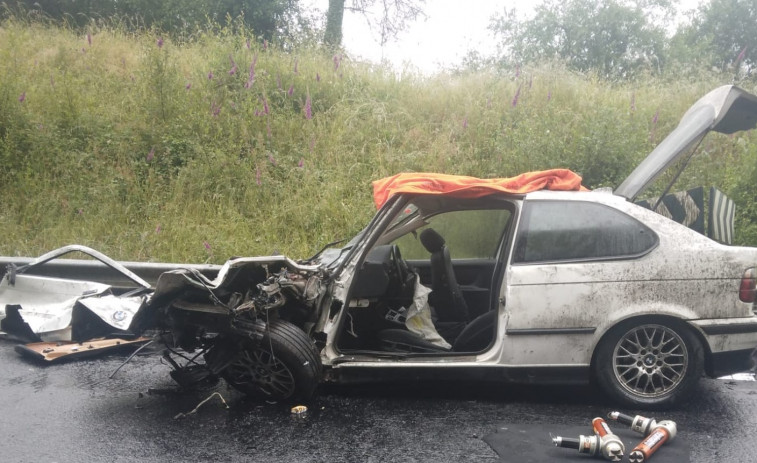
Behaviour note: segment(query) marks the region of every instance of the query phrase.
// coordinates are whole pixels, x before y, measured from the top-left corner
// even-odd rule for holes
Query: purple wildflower
[[[747,49],[746,45],[741,51],[738,56],[736,60],[736,62],[737,64],[741,62],[744,59]]]
[[[150,151],[146,157],[146,162],[150,163],[153,159],[155,154],[155,149],[153,146]]]
[[[631,112],[635,112],[636,108],[635,101],[635,92],[633,92],[631,96],[630,109]]]
[[[319,82],[320,82],[321,78],[319,73],[317,73],[316,76],[316,81]]]
[[[25,91],[18,97],[18,101],[21,103],[23,103],[25,101],[26,97],[26,93]]]
[[[251,43],[250,39],[247,39],[246,42],[246,48],[249,49],[251,48]]]
[[[164,42],[162,37],[159,37],[157,40],[157,45],[159,49],[163,47]]]
[[[211,251],[211,247],[209,243],[207,241],[203,241],[203,244],[206,250],[206,251],[210,252]]]
[[[235,75],[238,69],[238,68],[231,54],[229,56],[231,67],[232,68],[228,71],[229,75]]]
[[[341,55],[334,55],[333,58],[334,67],[334,71],[336,71],[339,69],[341,62]]]
[[[649,142],[653,142],[655,138],[656,126],[659,116],[659,110],[657,110],[652,119],[652,126],[650,130],[649,137]]]
[[[312,119],[312,104],[310,95],[308,93],[305,104],[304,108],[305,116],[308,120]]]
[[[161,226],[159,223],[156,227],[155,232],[156,234],[161,232],[162,230]]]
[[[257,55],[256,53],[250,65],[248,79],[244,86],[245,88],[250,89],[253,84],[255,80],[255,68],[257,60]]]
[[[263,111],[266,115],[270,113],[270,109],[266,98],[264,97],[262,97],[263,107]]]
[[[551,101],[552,95],[552,91],[551,89],[548,91],[547,102]]]
[[[270,163],[274,166],[278,165],[277,164],[275,159],[272,154],[269,153],[268,155],[268,159]]]
[[[258,109],[256,109],[254,115],[256,117],[257,117],[261,116],[260,110]]]
[[[218,117],[220,113],[221,109],[221,106],[215,104],[217,103],[213,102],[211,104],[211,110],[212,114],[214,117]]]
[[[294,87],[292,83],[289,88],[287,92],[287,95],[291,97],[292,96],[293,96],[294,91]]]
[[[304,158],[300,158],[297,165],[298,168],[303,168],[304,166]]]
[[[90,33],[88,33],[86,37],[87,39],[88,44],[91,48],[92,44],[92,37]]]
[[[298,58],[295,58],[293,72],[295,73],[293,74],[298,74]]]
[[[261,185],[262,184],[261,179],[261,173],[259,165],[256,164],[256,183],[257,185]]]
[[[214,76],[212,71],[211,70],[208,74],[208,80],[212,80]]]
[[[517,106],[520,94],[521,88],[520,84],[512,100],[512,105],[513,107]]]
[[[192,86],[191,82],[188,82],[185,86],[185,88],[186,90],[190,90]]]
[[[491,97],[488,97],[487,99],[486,106],[487,108],[491,108],[492,106],[492,101]]]
[[[468,120],[466,116],[463,120],[462,125],[463,129],[467,129],[468,127]]]
[[[84,213],[82,208],[78,208],[77,213],[77,215],[83,215]]]
[[[521,71],[520,65],[516,65],[515,78],[516,78],[520,77]]]
[[[81,51],[83,54],[86,54],[86,49],[84,48],[82,48]]]

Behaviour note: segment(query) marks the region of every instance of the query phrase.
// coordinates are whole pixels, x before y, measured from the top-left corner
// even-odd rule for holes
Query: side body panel
[[[589,365],[596,345],[605,333],[623,320],[636,317],[665,316],[687,321],[731,319],[744,319],[757,326],[757,319],[752,312],[752,305],[741,302],[737,296],[742,273],[757,262],[757,249],[723,246],[661,216],[611,195],[592,193],[591,200],[611,206],[639,220],[654,230],[659,238],[659,245],[645,255],[635,258],[601,261],[514,264],[508,267],[504,289],[508,319],[501,359],[503,364],[554,365]],[[695,323],[691,327],[706,341],[708,350],[718,352],[739,349],[746,345],[757,346],[757,333],[728,337],[707,334]],[[556,194],[538,193],[526,199],[587,199]]]

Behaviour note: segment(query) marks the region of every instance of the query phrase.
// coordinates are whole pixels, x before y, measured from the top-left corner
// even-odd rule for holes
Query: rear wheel
[[[243,341],[239,355],[220,373],[229,385],[246,394],[256,397],[271,400],[307,400],[313,396],[321,376],[321,363],[315,347],[309,337],[297,326],[282,320],[276,320],[269,323],[265,334],[261,342]]]
[[[634,322],[620,325],[611,331],[599,344],[594,367],[597,380],[601,388],[614,399],[624,404],[642,408],[655,408],[675,405],[688,397],[703,373],[703,351],[700,343],[691,332],[679,323],[667,322],[657,322],[641,324]]]

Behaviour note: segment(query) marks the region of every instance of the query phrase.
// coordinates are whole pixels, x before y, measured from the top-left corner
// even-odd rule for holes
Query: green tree
[[[666,39],[664,25],[672,10],[670,0],[650,0],[644,1],[622,0],[548,0],[536,7],[535,15],[530,19],[523,21],[518,20],[513,9],[493,17],[490,27],[499,41],[500,60],[507,64],[532,63],[544,60],[558,59],[564,61],[568,67],[580,71],[593,71],[606,78],[628,78],[643,68],[656,73],[663,68]]]
[[[714,66],[721,70],[735,69],[742,65],[749,71],[757,62],[757,0],[713,0],[700,6],[691,24],[681,29],[675,38],[683,44],[686,49],[695,50],[708,61],[709,65]],[[689,57],[678,55],[679,59],[684,60]]]

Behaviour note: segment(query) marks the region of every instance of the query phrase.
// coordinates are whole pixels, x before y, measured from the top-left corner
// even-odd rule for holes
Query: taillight
[[[745,271],[742,277],[740,285],[739,293],[739,297],[742,302],[749,303],[754,303],[757,298],[757,284],[755,280],[755,268],[750,268]]]

